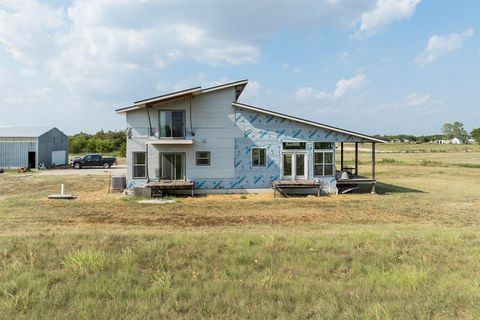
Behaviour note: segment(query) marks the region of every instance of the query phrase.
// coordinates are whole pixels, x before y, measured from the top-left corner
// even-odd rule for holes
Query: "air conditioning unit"
[[[112,190],[121,191],[123,191],[126,187],[126,177],[124,176],[112,176]]]

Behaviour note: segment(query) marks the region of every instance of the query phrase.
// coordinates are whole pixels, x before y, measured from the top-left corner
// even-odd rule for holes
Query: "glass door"
[[[305,153],[295,153],[295,179],[305,179],[306,177],[305,169],[306,169],[305,163],[306,157]]]
[[[185,180],[185,153],[160,153],[159,174],[160,172],[159,179],[162,180]]]
[[[291,153],[284,153],[283,156],[283,178],[286,179],[293,179],[294,174],[293,173],[293,164],[292,166],[293,158],[293,154]]]
[[[287,153],[283,153],[283,179],[306,179],[307,175],[306,156],[306,152],[289,152]]]

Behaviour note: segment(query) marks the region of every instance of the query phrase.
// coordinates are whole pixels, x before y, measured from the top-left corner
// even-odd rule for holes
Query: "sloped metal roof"
[[[239,87],[236,98],[239,96],[249,81],[245,79],[246,80],[242,80],[223,84],[203,89],[200,86],[191,88],[162,95],[137,101],[135,101],[133,105],[122,108],[116,110],[117,114],[126,113],[126,112],[143,108],[146,108],[147,104],[158,103],[163,101],[167,101],[175,98],[200,95],[214,91],[220,90],[231,87]]]
[[[36,138],[49,131],[54,128],[40,127],[0,127],[0,138],[5,137],[11,138],[15,137],[30,138]]]
[[[321,123],[312,121],[305,119],[285,114],[266,109],[253,106],[241,103],[235,102],[231,104],[235,107],[243,108],[249,110],[271,115],[309,125],[341,133],[346,134],[360,138],[371,142],[386,143],[386,141],[367,135],[352,131],[335,127]]]

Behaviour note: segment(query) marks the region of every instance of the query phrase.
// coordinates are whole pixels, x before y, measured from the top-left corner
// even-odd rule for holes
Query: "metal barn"
[[[29,168],[50,167],[67,164],[68,160],[68,136],[56,128],[29,128],[7,127],[0,127],[0,168]]]

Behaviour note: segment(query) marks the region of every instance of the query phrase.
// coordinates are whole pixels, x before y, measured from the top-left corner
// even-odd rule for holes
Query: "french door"
[[[307,170],[307,158],[305,152],[283,152],[283,179],[291,179],[293,180],[298,179],[306,179],[308,175]]]
[[[159,167],[159,178],[162,180],[185,180],[185,153],[160,153],[159,162],[160,160]]]

